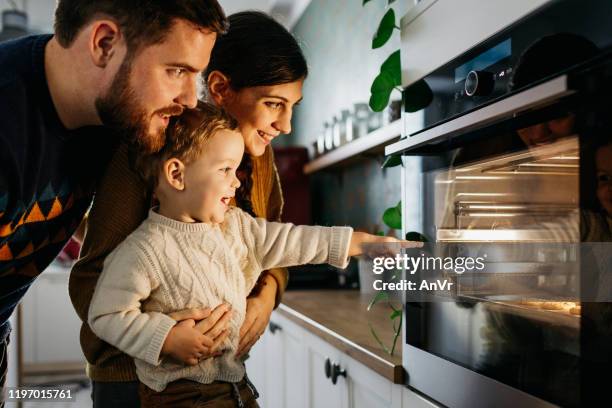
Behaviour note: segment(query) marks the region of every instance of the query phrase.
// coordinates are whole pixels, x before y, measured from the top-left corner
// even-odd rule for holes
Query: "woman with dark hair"
[[[204,74],[206,96],[212,102],[221,107],[238,121],[240,130],[245,142],[245,154],[239,170],[242,184],[236,195],[236,205],[252,215],[272,220],[279,220],[283,203],[279,180],[270,143],[277,136],[290,133],[293,107],[302,99],[302,84],[308,73],[306,61],[299,46],[291,34],[280,24],[264,13],[249,11],[235,14],[229,17],[230,29],[226,35],[219,38],[212,52],[210,63]],[[263,333],[268,322],[271,309],[267,308],[260,313],[247,316],[239,354],[249,349],[257,338]],[[275,280],[265,279],[260,282],[261,286],[273,285],[280,298],[287,282],[287,270],[274,270],[269,273]]]
[[[241,188],[236,194],[235,204],[253,215],[271,220],[279,220],[283,202],[281,189],[270,143],[275,137],[291,132],[292,109],[302,98],[302,85],[307,73],[307,65],[298,43],[285,28],[267,15],[257,12],[240,12],[229,17],[230,27],[228,33],[217,39],[204,78],[206,98],[221,107],[237,120],[245,142],[245,156],[240,168]],[[93,292],[107,255],[145,219],[153,199],[145,184],[130,165],[138,153],[133,146],[123,145],[116,152],[99,187],[87,221],[87,232],[79,261],[72,270],[69,287],[71,299],[80,317],[85,323]],[[84,322],[81,331],[81,345],[88,362],[88,375],[92,378],[94,406],[139,406],[138,385],[133,359],[99,339]],[[279,303],[287,282],[287,272],[284,268],[264,272],[248,298],[245,322],[240,331],[239,354],[244,355],[264,332],[273,309]],[[204,357],[213,356],[227,335],[225,330],[231,313],[225,304],[211,311],[198,309],[179,311],[171,316],[182,326],[200,321],[195,326],[206,338],[207,352]],[[246,378],[234,387],[230,383],[216,382],[208,385],[207,392],[229,398],[250,395],[252,400],[246,406],[258,406],[253,398],[254,388]],[[109,382],[113,387],[112,397],[102,391]],[[181,393],[180,384],[175,392]]]

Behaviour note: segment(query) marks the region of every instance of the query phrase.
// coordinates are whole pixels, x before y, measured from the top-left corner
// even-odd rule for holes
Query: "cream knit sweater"
[[[155,391],[163,391],[168,383],[180,379],[187,379],[206,384],[215,381],[238,382],[244,377],[244,364],[235,355],[239,340],[239,330],[245,318],[247,296],[262,271],[271,268],[310,263],[327,263],[344,269],[348,264],[348,251],[352,230],[348,227],[297,226],[252,218],[237,207],[227,211],[224,224],[184,223],[162,216],[151,210],[147,219],[112,252],[106,260],[89,309],[89,324],[96,335],[135,358],[136,370],[139,380]],[[160,359],[160,352],[166,337],[176,322],[166,314],[179,310],[198,307],[215,307],[224,302],[231,304],[233,312],[230,328],[230,335],[223,346],[224,352],[220,357],[205,359],[195,366],[188,366],[168,358]]]

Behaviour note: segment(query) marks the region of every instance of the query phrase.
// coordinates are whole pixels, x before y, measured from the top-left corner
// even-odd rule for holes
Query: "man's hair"
[[[159,173],[164,162],[171,158],[176,158],[188,165],[200,156],[208,140],[217,132],[223,130],[230,130],[234,131],[238,129],[238,122],[221,109],[211,104],[199,101],[195,109],[187,109],[179,116],[172,117],[166,131],[166,139],[164,147],[157,153],[138,156],[135,161],[135,169],[151,191],[157,187]]]
[[[65,48],[69,47],[74,41],[81,29],[95,18],[107,16],[117,22],[125,39],[129,51],[136,51],[145,46],[162,42],[176,19],[186,20],[197,27],[206,29],[219,34],[224,34],[228,27],[228,22],[224,12],[217,0],[59,0],[55,13],[54,29],[57,40]]]

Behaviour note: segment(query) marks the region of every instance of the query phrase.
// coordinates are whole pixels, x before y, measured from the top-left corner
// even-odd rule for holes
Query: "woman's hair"
[[[205,82],[211,72],[218,71],[228,77],[230,86],[235,92],[248,87],[278,85],[297,81],[305,78],[308,73],[307,63],[300,47],[294,37],[279,23],[265,13],[254,11],[245,11],[233,14],[228,17],[230,28],[226,34],[219,36],[212,51],[209,64],[204,74]],[[254,216],[250,198],[252,185],[252,161],[250,156],[246,151],[238,171],[241,186],[236,193],[236,202],[239,207]]]
[[[164,146],[159,152],[152,154],[144,154],[137,157],[135,163],[135,168],[137,172],[147,185],[149,189],[154,190],[158,184],[158,175],[164,162],[171,158],[176,158],[188,165],[200,156],[208,140],[217,132],[221,130],[237,130],[237,122],[221,109],[211,104],[199,101],[195,109],[186,109],[180,116],[172,117],[166,131],[166,142]]]
[[[279,23],[265,13],[254,11],[246,11],[233,14],[228,17],[230,27],[227,33],[218,37],[212,51],[210,61],[204,75],[205,82],[211,72],[219,71],[229,78],[231,88],[237,91],[247,87],[274,85],[289,83],[305,78],[308,74],[307,63],[300,47],[294,37]]]

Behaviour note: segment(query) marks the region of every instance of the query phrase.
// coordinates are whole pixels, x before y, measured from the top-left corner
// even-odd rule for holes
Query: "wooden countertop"
[[[377,342],[371,332],[368,323],[370,323],[385,346],[390,347],[393,336],[392,322],[389,318],[391,311],[385,303],[376,304],[369,313],[366,309],[374,295],[364,295],[354,290],[302,290],[304,291],[285,291],[282,304],[278,308],[279,313],[318,336],[338,349],[376,372],[396,384],[404,384],[405,372],[402,366],[402,340],[401,335],[397,341],[396,348],[393,357],[386,353]]]

